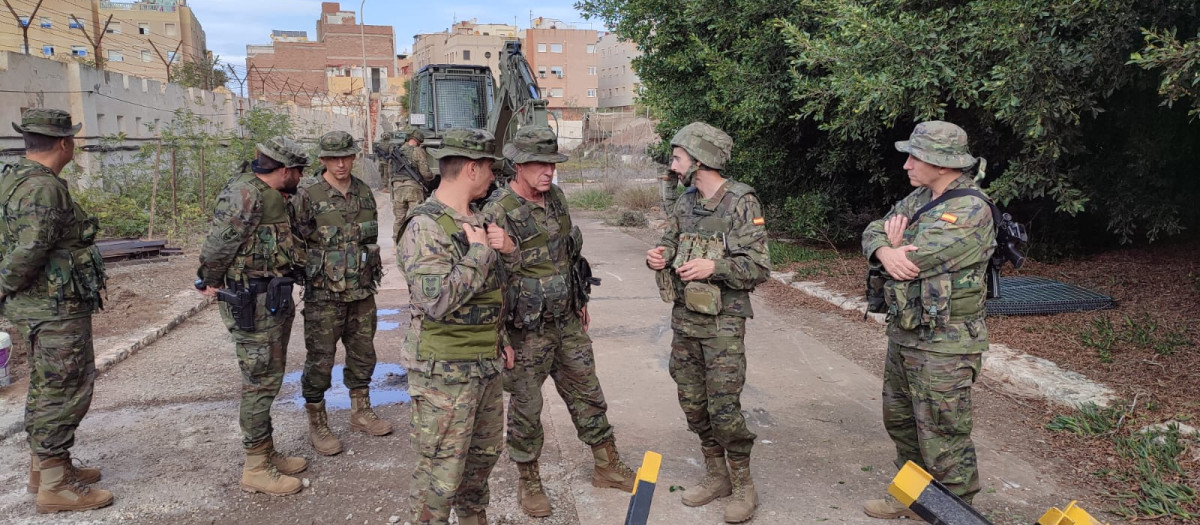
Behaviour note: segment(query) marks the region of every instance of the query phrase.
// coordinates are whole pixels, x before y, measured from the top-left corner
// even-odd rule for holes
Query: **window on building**
[[[49,45],[44,45],[42,48],[44,56],[54,56],[55,52],[55,50],[53,46]]]
[[[73,17],[69,22],[69,28],[72,29],[82,29],[83,27],[84,26],[75,19]]]
[[[471,58],[471,54],[470,50],[463,50],[463,60],[468,62]]]
[[[596,49],[596,45],[594,44],[588,44],[586,47],[586,53],[590,54],[594,54]]]
[[[112,62],[122,62],[124,61],[122,53],[120,51],[112,50],[108,50],[108,60]]]
[[[96,116],[96,122],[97,128],[100,132],[100,134],[104,134],[104,129],[105,114],[99,113]]]
[[[52,22],[51,17],[47,16],[39,17],[40,25],[43,28],[52,28]]]
[[[30,18],[27,16],[20,16],[19,19],[21,27],[28,27],[30,22]]]
[[[144,62],[151,62],[152,60],[152,55],[150,50],[142,50],[140,54],[141,54],[141,60]]]
[[[550,96],[553,98],[562,98],[563,96],[563,89],[561,88],[551,88],[550,92]]]
[[[537,46],[537,52],[542,53],[546,52],[547,50],[547,45],[544,43],[538,43]],[[27,18],[25,21],[27,25]]]
[[[555,76],[558,78],[564,78],[564,70],[562,66],[551,66],[550,71],[551,75]]]
[[[138,23],[138,35],[147,35],[151,34],[150,27],[148,23]]]
[[[588,89],[587,92],[587,97],[591,98],[595,98],[596,96],[596,90],[594,89]]]
[[[140,117],[135,117],[135,121],[134,130],[135,133],[141,133],[142,131],[142,118]]]
[[[588,67],[587,70],[587,74],[590,76],[596,76],[597,74],[597,68],[595,67]]]
[[[72,56],[83,57],[87,56],[87,49],[82,46],[71,46],[71,52]]]
[[[23,54],[27,54],[28,53],[28,49],[26,45],[22,43],[22,44],[19,45],[19,53]]]
[[[177,32],[176,25],[175,23],[165,23],[165,31],[167,36],[176,36]]]
[[[116,21],[112,21],[108,26],[106,33],[113,34],[121,34],[121,23]]]
[[[124,117],[121,115],[117,115],[116,118],[117,133],[125,133],[124,122]]]
[[[546,66],[538,66],[538,77],[541,78],[546,78],[546,73],[547,69]]]
[[[551,43],[549,47],[551,53],[563,53],[563,44],[559,43]]]
[[[177,58],[177,53],[173,51],[170,51],[168,57],[168,63],[175,63]]]

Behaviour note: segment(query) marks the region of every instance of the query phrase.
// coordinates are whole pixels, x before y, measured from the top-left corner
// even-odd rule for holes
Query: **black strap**
[[[991,210],[994,227],[998,227],[1000,219],[998,208],[995,205],[988,197],[978,190],[966,188],[959,188],[945,191],[942,195],[926,204],[910,217],[910,224],[917,222],[920,216],[945,201],[949,199],[966,196],[973,196],[978,198],[988,205]]]

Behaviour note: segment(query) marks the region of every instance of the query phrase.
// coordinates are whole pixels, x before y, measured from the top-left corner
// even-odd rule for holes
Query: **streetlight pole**
[[[361,0],[360,5],[359,16],[360,34],[362,45],[363,63],[362,68],[364,108],[365,112],[364,137],[364,149],[368,155],[372,153],[372,145],[370,140],[371,132],[370,106],[369,89],[367,84],[368,74],[365,41],[365,18],[364,9],[366,0]]]

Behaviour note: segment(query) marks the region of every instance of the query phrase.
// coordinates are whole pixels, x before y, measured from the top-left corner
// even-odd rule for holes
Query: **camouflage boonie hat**
[[[429,154],[436,159],[455,156],[464,157],[475,160],[486,159],[500,160],[502,158],[492,153],[495,147],[495,138],[490,132],[480,129],[455,128],[447,131],[443,136],[441,147],[429,150]]]
[[[549,126],[537,125],[521,128],[503,149],[504,156],[515,164],[538,162],[554,164],[568,161],[568,155],[558,153],[557,135]]]
[[[690,155],[705,166],[714,170],[722,170],[730,159],[733,145],[733,140],[727,133],[715,127],[703,122],[694,122],[683,127],[675,134],[670,143],[672,147],[681,147]]]
[[[899,141],[894,144],[898,151],[907,153],[931,165],[948,168],[966,168],[975,164],[976,160],[969,152],[967,134],[963,129],[954,124],[942,121],[929,121],[920,123],[916,126],[908,141]]]
[[[333,131],[325,134],[318,140],[318,157],[342,157],[353,156],[362,150],[355,145],[354,139],[348,132],[342,131]]]
[[[304,150],[296,143],[290,139],[282,136],[275,136],[263,143],[256,144],[256,150],[260,153],[283,164],[285,168],[305,167],[309,164],[309,160]]]
[[[82,123],[73,125],[71,115],[67,112],[62,110],[43,108],[32,108],[25,111],[22,115],[20,126],[13,121],[12,126],[18,133],[32,133],[55,137],[62,137],[73,136],[79,132],[82,127]]]
[[[425,134],[420,128],[412,127],[406,131],[408,139],[416,139],[420,143],[425,140]]]

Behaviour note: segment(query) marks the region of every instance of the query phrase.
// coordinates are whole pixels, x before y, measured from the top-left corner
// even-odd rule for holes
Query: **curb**
[[[1015,395],[1041,398],[1063,406],[1076,408],[1085,403],[1094,403],[1101,406],[1107,406],[1115,400],[1115,392],[1108,386],[1092,381],[1080,373],[1063,370],[1055,363],[1045,359],[1029,355],[1001,344],[992,343],[984,356],[983,367],[990,377],[998,382],[1004,390]],[[772,272],[771,277],[808,295],[820,299],[845,310],[866,313],[866,302],[862,298],[852,297],[826,289],[821,282],[803,281],[793,282],[794,272]],[[882,324],[886,322],[886,315],[873,313],[866,315],[876,322]]]
[[[129,338],[115,347],[99,353],[95,360],[98,375],[107,372],[115,365],[121,362],[162,337],[186,320],[203,310],[216,300],[206,297],[197,304],[187,310],[176,315],[160,327],[143,330],[140,335]],[[24,431],[24,411],[19,409],[11,413],[16,416],[14,421],[4,421],[8,418],[0,418],[0,440],[6,439],[16,434]]]

